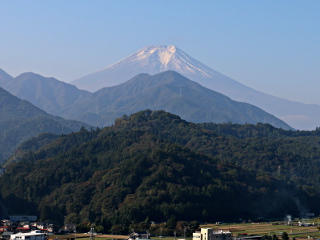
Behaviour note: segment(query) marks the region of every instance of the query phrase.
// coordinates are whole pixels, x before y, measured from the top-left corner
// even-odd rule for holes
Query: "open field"
[[[307,227],[299,226],[297,221],[293,221],[292,225],[287,225],[284,221],[280,221],[276,222],[244,223],[231,223],[215,224],[211,224],[201,225],[202,228],[222,229],[231,231],[234,236],[241,234],[248,235],[271,235],[275,234],[281,236],[283,232],[287,232],[290,238],[295,237],[297,240],[301,238],[307,238],[310,236],[314,238],[320,238],[320,233],[317,226],[311,226]],[[119,239],[126,239],[129,235],[115,235],[99,234],[94,236],[100,240]],[[75,238],[75,234],[71,234],[69,235],[49,235],[49,239],[58,239],[62,240]],[[90,236],[87,234],[76,234],[76,238],[81,238],[81,240],[89,240]],[[172,236],[163,238],[153,237],[151,239],[171,240],[175,240]],[[314,223],[314,219],[310,219],[310,223]],[[182,236],[177,238],[183,238]]]
[[[81,240],[89,240],[90,238],[91,237],[87,234],[70,234],[68,235],[49,235],[48,239],[57,239],[61,240],[70,239],[75,239],[75,235],[76,235],[76,238],[81,238]],[[98,234],[93,237],[101,240],[118,239],[124,239],[128,238],[128,235],[115,235],[101,234],[103,235]]]
[[[221,229],[230,230],[235,236],[239,234],[256,235],[271,235],[275,234],[281,236],[282,232],[287,232],[290,237],[304,238],[308,238],[309,235],[315,238],[320,238],[320,233],[317,226],[304,227],[305,226],[298,226],[298,222],[296,221],[293,222],[292,226],[286,224],[282,221],[278,222],[274,222],[268,223],[270,222],[250,223],[241,223],[237,224],[227,223],[216,225],[218,224],[213,224],[201,225],[201,227],[205,227],[217,229]],[[312,223],[315,221],[311,220],[309,221]]]

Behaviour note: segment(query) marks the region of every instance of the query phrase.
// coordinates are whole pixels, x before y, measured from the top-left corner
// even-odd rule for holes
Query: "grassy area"
[[[124,239],[128,238],[128,235],[115,235],[101,234],[103,235],[98,234],[100,235],[96,235],[93,237],[99,240],[103,240],[118,239]],[[71,234],[67,235],[49,235],[48,239],[57,239],[61,240],[70,239],[75,239],[75,234]],[[90,236],[87,234],[76,234],[76,238],[78,238],[82,240],[90,240]]]
[[[298,226],[298,221],[293,221],[292,226],[282,221],[274,222],[268,223],[270,222],[250,223],[235,223],[215,224],[211,224],[201,225],[201,227],[204,227],[218,229],[223,229],[231,231],[235,236],[239,234],[256,235],[274,235],[272,234],[280,235],[284,232],[288,233],[290,237],[304,238],[308,238],[308,236],[312,236],[312,237],[316,238],[320,237],[320,233],[317,226],[312,226],[308,227]],[[310,219],[309,223],[313,223],[315,219]]]
[[[250,223],[233,223],[213,224],[209,224],[199,226],[205,228],[222,229],[231,231],[234,236],[237,236],[238,234],[257,235],[271,235],[275,234],[279,236],[284,232],[288,233],[290,238],[295,237],[298,239],[303,238],[308,238],[310,235],[314,238],[320,238],[320,233],[317,226],[313,226],[307,227],[298,226],[298,221],[293,221],[292,226],[287,224],[281,220],[277,222],[270,222]],[[122,239],[126,239],[129,235],[94,235],[99,240]],[[76,235],[72,234],[70,235],[49,235],[49,239],[60,239],[58,240],[74,239]],[[81,240],[90,240],[90,236],[87,234],[77,234],[76,238],[81,238]],[[171,240],[175,239],[172,237],[166,237],[164,238],[152,237],[152,239]],[[309,223],[313,223],[315,219],[310,219]],[[176,239],[183,239],[183,237],[179,237]],[[186,239],[191,240],[191,237]]]

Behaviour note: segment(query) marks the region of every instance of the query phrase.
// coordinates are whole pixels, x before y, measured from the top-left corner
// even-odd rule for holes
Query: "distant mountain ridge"
[[[66,120],[60,117],[55,117],[48,114],[44,111],[36,107],[26,100],[22,100],[14,96],[2,88],[0,88],[0,133],[0,163],[10,156],[19,144],[32,137],[44,132],[49,132],[57,134],[63,134],[79,131],[82,126],[89,128],[87,124],[72,120]]]
[[[155,45],[151,45],[141,49],[128,57],[104,69],[70,82],[79,88],[91,91],[96,91],[104,87],[111,87],[122,83],[134,76],[140,73],[147,73],[153,75],[163,71],[170,70],[176,71],[191,80],[195,81],[208,88],[221,93],[237,101],[250,103],[272,114],[286,122],[294,128],[299,129],[312,130],[319,126],[320,118],[320,106],[315,104],[304,104],[272,96],[253,89],[242,84],[216,71],[193,58],[175,46]]]
[[[128,81],[117,86],[102,89],[74,104],[58,114],[66,118],[73,118],[78,120],[85,121],[89,124],[95,126],[104,126],[112,124],[115,118],[119,117],[125,114],[130,114],[138,111],[147,109],[158,110],[164,110],[178,115],[187,121],[198,122],[211,122],[220,123],[225,122],[242,123],[240,124],[248,123],[267,122],[277,127],[288,129],[292,129],[287,124],[273,116],[250,104],[237,102],[215,91],[206,88],[195,82],[190,80],[178,73],[173,71],[165,71],[152,76],[145,74],[140,74]]]
[[[11,76],[3,70],[1,68],[0,70],[0,87],[2,87],[6,84],[11,80],[14,78]]]
[[[24,73],[11,80],[6,83],[3,87],[12,94],[20,98],[25,99],[40,108],[51,114],[55,115],[64,108],[72,104],[78,100],[90,95],[90,92],[78,89],[73,85],[60,81],[54,78],[50,78],[44,77],[38,74],[27,72],[29,73]]]
[[[251,105],[249,109],[256,109],[252,112],[260,112],[258,115],[248,112],[249,107],[242,108],[243,104],[236,103],[228,98],[211,90],[207,89],[177,73],[171,72],[171,74],[162,72],[158,77],[153,77],[147,74],[140,74],[129,81],[114,87],[101,89],[95,93],[91,93],[87,91],[81,90],[74,86],[53,78],[44,77],[40,75],[28,72],[30,73],[24,73],[15,78],[8,81],[4,86],[6,90],[22,99],[26,99],[36,106],[44,110],[50,114],[57,115],[67,119],[74,119],[88,124],[92,126],[104,126],[112,124],[115,118],[138,111],[147,109],[164,110],[177,114],[190,121],[199,122],[220,122],[249,123],[267,122],[277,127],[281,127],[285,129],[291,129],[288,125],[265,113],[261,114],[261,111]],[[218,106],[216,101],[228,102],[232,102],[233,108],[227,104]],[[188,99],[188,93],[191,97],[196,91],[198,95]],[[177,86],[177,82],[181,82],[182,86]],[[209,98],[198,101],[205,96]],[[159,78],[157,83],[155,83],[155,78]],[[241,107],[237,109],[234,104]],[[149,79],[143,82],[143,78]],[[240,113],[242,109],[245,113]],[[191,90],[194,86],[195,91]],[[221,100],[216,99],[212,101],[215,97]]]

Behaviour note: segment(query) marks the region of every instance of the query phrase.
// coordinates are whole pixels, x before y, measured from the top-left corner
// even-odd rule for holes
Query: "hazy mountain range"
[[[174,46],[152,45],[143,48],[130,56],[106,68],[71,82],[79,88],[91,91],[96,91],[104,87],[114,86],[122,83],[140,73],[147,73],[153,75],[163,71],[170,70],[176,71],[191,80],[195,81],[208,88],[221,93],[237,101],[246,102],[252,104],[281,119],[296,129],[314,129],[319,126],[320,118],[320,106],[315,104],[305,104],[287,100],[269,95],[253,89],[242,84],[214,70],[198,61]]]
[[[0,86],[16,96],[29,101],[35,105],[51,114],[74,119],[95,125],[104,126],[113,122],[113,120],[121,114],[128,114],[140,110],[144,110],[146,106],[151,109],[157,110],[161,107],[165,110],[179,115],[189,121],[199,122],[214,121],[230,121],[236,123],[253,122],[252,116],[247,115],[240,121],[239,114],[235,113],[238,119],[233,119],[229,109],[222,113],[230,116],[221,117],[221,108],[211,108],[207,103],[200,107],[196,98],[191,98],[194,102],[190,104],[190,99],[185,98],[176,98],[172,96],[180,96],[180,92],[170,96],[171,102],[165,105],[169,95],[161,94],[156,105],[151,105],[152,100],[143,104],[142,99],[148,99],[148,93],[141,90],[140,94],[146,94],[139,99],[138,96],[130,96],[130,90],[120,90],[126,95],[120,96],[109,93],[119,88],[106,90],[102,88],[118,86],[139,74],[144,73],[152,75],[169,70],[175,71],[203,86],[227,96],[234,100],[249,103],[256,106],[282,120],[294,128],[310,130],[318,127],[320,120],[320,106],[313,104],[305,104],[282,99],[259,92],[223,75],[201,63],[174,46],[147,46],[134,54],[102,70],[72,82],[77,87],[53,78],[48,78],[32,73],[25,73],[15,78],[0,70]],[[253,121],[268,122],[268,118],[262,117]],[[178,103],[173,101],[183,101],[188,101],[188,103]],[[114,97],[101,96],[105,94],[110,94]],[[212,115],[213,110],[217,111],[214,118]],[[283,127],[283,124],[276,124],[277,127]],[[87,89],[88,90],[80,90],[76,87]],[[129,85],[121,85],[120,89]],[[158,97],[155,91],[153,97]],[[94,93],[88,92],[98,90]],[[123,99],[127,99],[126,103]]]
[[[0,86],[2,86],[6,85],[9,81],[13,79],[13,77],[6,73],[4,70],[0,69]]]
[[[225,122],[242,123],[240,124],[249,123],[266,122],[278,127],[285,129],[291,129],[290,126],[273,116],[250,104],[237,102],[221,94],[200,85],[173,71],[166,71],[152,76],[145,74],[140,74],[128,81],[116,86],[102,89],[93,93],[86,91],[77,89],[75,86],[65,83],[53,78],[46,78],[33,73],[25,73],[3,84],[5,88],[13,94],[23,99],[26,99],[35,105],[51,114],[60,116],[67,119],[72,119],[87,123],[92,126],[104,126],[111,125],[117,117],[128,114],[147,109],[158,110],[163,110],[177,114],[186,120],[194,122],[213,122],[220,123]]]
[[[152,76],[145,74],[140,74],[125,83],[112,87],[102,89],[74,104],[61,113],[60,115],[70,119],[73,115],[77,120],[81,119],[92,125],[95,123],[100,126],[110,125],[116,118],[126,114],[130,114],[144,109],[163,110],[179,115],[186,120],[198,123],[203,122],[213,122],[217,123],[230,122],[243,124],[248,123],[267,122],[275,126],[290,130],[290,127],[282,121],[254,106],[246,103],[237,102],[219,93],[206,88],[197,83],[190,80],[178,73],[173,71],[166,71]],[[89,112],[91,116],[97,114],[101,120],[97,122],[90,121],[87,117]]]
[[[5,84],[0,83],[0,87],[4,88],[12,94],[22,99],[27,100],[33,104],[51,114],[56,115],[58,112],[76,102],[77,100],[82,99],[91,94],[90,92],[79,89],[73,85],[60,81],[54,78],[47,78],[37,74],[29,72],[30,73],[24,73],[20,75],[13,79],[10,79],[6,81],[1,81]]]
[[[87,124],[72,120],[66,120],[59,117],[55,117],[36,107],[28,101],[19,99],[0,87],[0,162],[1,162],[11,155],[20,143],[32,137],[44,132],[49,132],[58,134],[67,133],[78,131],[82,126],[89,127]]]

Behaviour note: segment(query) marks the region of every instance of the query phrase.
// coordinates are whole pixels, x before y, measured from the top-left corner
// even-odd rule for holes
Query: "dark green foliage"
[[[24,156],[29,154],[31,150],[33,152],[34,152],[39,150],[40,148],[58,138],[60,135],[49,133],[40,133],[38,136],[30,138],[30,139],[20,144],[20,146],[15,150],[14,155],[5,161],[4,166],[5,167],[9,164],[19,161],[19,160],[24,158]]]
[[[175,229],[177,223],[176,218],[173,214],[167,221],[166,223],[166,227],[170,229]]]
[[[240,139],[251,138],[264,138],[279,139],[293,137],[303,137],[320,136],[320,128],[316,128],[315,130],[311,131],[301,131],[285,130],[281,128],[277,128],[269,124],[256,123],[255,125],[251,124],[243,124],[221,123],[214,123],[203,123],[197,124],[202,128],[210,130],[228,136],[232,136]]]
[[[28,102],[15,97],[6,91],[0,88],[0,150],[0,164],[8,157],[13,154],[14,150],[19,146],[19,144],[40,133],[47,132],[58,134],[68,133],[79,130],[81,126],[89,127],[88,125],[75,121],[65,120],[59,117],[54,117],[34,106]]]
[[[189,233],[198,227],[197,222],[187,222],[180,221],[211,221],[230,218],[267,216],[278,217],[288,213],[295,215],[300,213],[299,206],[308,206],[310,211],[317,209],[319,200],[318,172],[319,158],[318,135],[307,136],[238,138],[233,136],[227,136],[182,120],[177,116],[161,111],[146,110],[129,116],[124,116],[116,120],[114,126],[90,131],[82,128],[79,132],[61,136],[36,151],[27,152],[21,162],[9,165],[6,174],[0,178],[0,189],[3,201],[11,210],[18,212],[32,211],[44,220],[48,219],[63,222],[65,216],[71,221],[79,223],[85,222],[100,225],[114,233],[128,232],[130,226],[141,229],[149,227],[149,221],[167,221],[166,231],[172,235],[175,221],[177,230],[181,235],[185,225]],[[238,127],[231,125],[230,129]],[[247,126],[255,129],[254,125]]]
[[[262,236],[261,240],[272,240],[272,237],[267,235],[263,235],[265,236]]]
[[[289,237],[287,233],[285,232],[283,232],[281,238],[283,240],[289,240]]]

